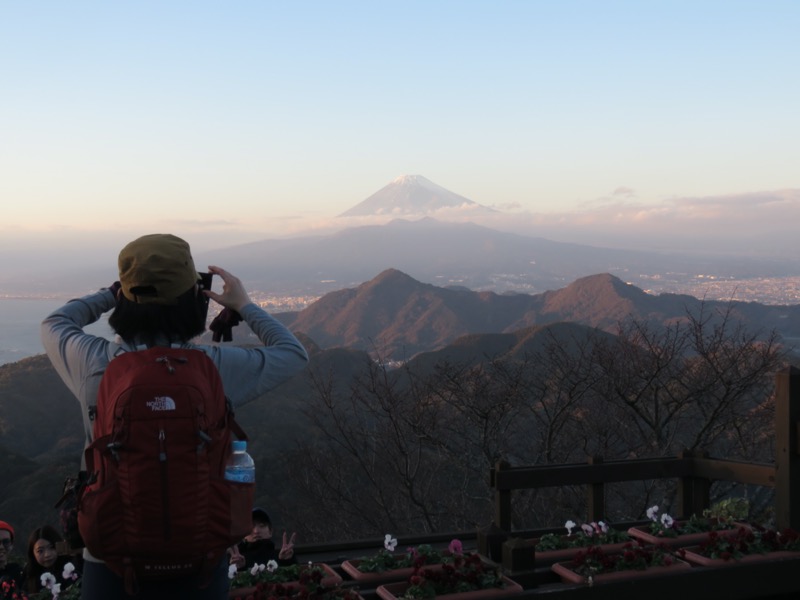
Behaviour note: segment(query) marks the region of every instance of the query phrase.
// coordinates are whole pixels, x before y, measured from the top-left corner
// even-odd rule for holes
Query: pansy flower
[[[397,539],[392,537],[390,533],[385,535],[384,545],[385,549],[393,553],[397,545]]]

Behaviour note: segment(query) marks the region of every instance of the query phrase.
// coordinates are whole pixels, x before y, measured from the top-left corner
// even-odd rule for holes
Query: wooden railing
[[[800,529],[800,370],[790,367],[776,374],[775,423],[775,464],[752,463],[712,458],[702,453],[684,452],[676,457],[669,457],[605,462],[599,457],[590,457],[586,463],[576,464],[514,467],[504,462],[498,463],[490,472],[490,482],[495,494],[493,523],[478,534],[478,550],[495,560],[500,561],[510,570],[517,571],[533,564],[532,546],[512,530],[512,493],[517,490],[578,485],[586,486],[587,521],[599,520],[606,514],[605,487],[607,483],[661,479],[677,479],[677,517],[687,517],[709,508],[711,484],[716,481],[728,481],[774,488],[776,526]]]

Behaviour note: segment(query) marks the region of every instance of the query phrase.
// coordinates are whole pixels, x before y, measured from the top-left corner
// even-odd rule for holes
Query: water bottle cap
[[[232,443],[232,448],[234,452],[241,451],[246,451],[246,441],[242,440],[234,440]]]

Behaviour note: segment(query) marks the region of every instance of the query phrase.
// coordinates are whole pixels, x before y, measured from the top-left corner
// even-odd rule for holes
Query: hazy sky
[[[120,238],[156,231],[172,231],[208,245],[262,238],[323,226],[400,175],[417,173],[471,200],[519,215],[518,221],[553,232],[566,225],[676,226],[690,234],[718,226],[788,228],[800,217],[800,44],[800,2],[773,0],[505,0],[135,1],[10,1],[0,2],[0,148],[1,250],[38,240]]]

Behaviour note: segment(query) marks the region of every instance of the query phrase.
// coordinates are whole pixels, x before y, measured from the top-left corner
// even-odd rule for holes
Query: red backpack
[[[232,431],[242,440],[247,437],[235,421],[223,391],[221,379],[215,365],[203,352],[194,349],[155,347],[146,350],[123,353],[110,362],[100,383],[94,420],[94,440],[84,453],[90,480],[79,501],[78,520],[80,532],[88,550],[123,578],[130,594],[136,581],[198,575],[207,581],[229,546],[239,542],[250,530],[254,485],[225,480],[224,469],[231,452]]]

